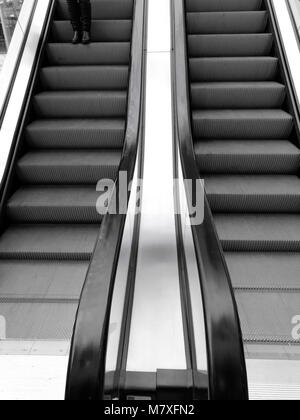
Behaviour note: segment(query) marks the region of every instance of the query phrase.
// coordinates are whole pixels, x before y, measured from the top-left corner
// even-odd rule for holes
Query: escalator
[[[294,316],[299,314],[300,287],[299,282],[300,258],[300,190],[299,169],[300,163],[299,120],[277,33],[269,1],[255,0],[185,0],[190,95],[191,121],[196,159],[201,176],[205,181],[205,188],[219,239],[223,250],[237,302],[245,347],[246,358],[277,361],[299,360],[299,343],[292,334]]]
[[[1,207],[0,274],[1,355],[16,354],[36,356],[40,354],[61,355],[68,354],[79,299],[99,234],[103,216],[97,212],[96,203],[101,193],[96,191],[97,182],[102,179],[116,180],[122,156],[127,122],[127,105],[134,4],[134,0],[92,0],[92,42],[89,46],[71,45],[72,34],[66,0],[58,0],[55,4],[35,72],[20,127],[6,172]]]

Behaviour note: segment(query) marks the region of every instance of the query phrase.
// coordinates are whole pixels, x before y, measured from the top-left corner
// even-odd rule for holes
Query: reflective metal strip
[[[290,5],[292,12],[294,16],[295,22],[299,32],[299,37],[300,35],[300,4],[299,0],[287,0]]]
[[[199,274],[192,231],[185,188],[180,156],[178,148],[177,152],[178,156],[178,170],[179,192],[181,221],[183,244],[187,267],[191,305],[195,345],[197,367],[198,371],[208,372],[207,353],[205,323],[201,288],[200,285]]]
[[[300,75],[299,71],[300,65],[300,54],[298,45],[293,26],[288,9],[286,2],[282,1],[273,1],[273,6],[276,13],[277,18],[283,42],[290,68],[297,96],[300,102]]]
[[[10,99],[3,121],[0,133],[0,180],[1,182],[9,154],[22,107],[27,88],[38,47],[42,30],[43,28],[47,13],[50,0],[39,1],[36,9],[28,37],[24,50],[22,59],[20,63],[18,72],[11,95]]]
[[[137,187],[138,189],[139,162],[137,162],[134,177],[132,183],[131,193],[122,242],[121,249],[115,281],[114,294],[111,308],[110,321],[109,336],[106,355],[106,372],[112,372],[117,370],[118,357],[120,341],[122,331],[122,327],[126,290],[130,265],[130,261],[132,249],[132,243],[134,239],[135,227],[136,205],[138,197]]]
[[[29,25],[30,19],[33,9],[35,5],[35,0],[26,0],[23,4],[20,13],[9,47],[8,51],[5,57],[5,61],[0,73],[0,115],[1,115],[5,101],[6,101],[6,96],[10,88],[11,80],[15,70],[19,57],[27,27]]]

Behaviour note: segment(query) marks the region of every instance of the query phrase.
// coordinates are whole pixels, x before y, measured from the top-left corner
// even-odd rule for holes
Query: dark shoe
[[[82,44],[86,44],[85,45],[90,43],[91,41],[91,37],[89,32],[87,31],[83,31],[82,38]]]
[[[79,44],[81,40],[80,32],[78,31],[74,31],[74,36],[72,40],[72,44]]]

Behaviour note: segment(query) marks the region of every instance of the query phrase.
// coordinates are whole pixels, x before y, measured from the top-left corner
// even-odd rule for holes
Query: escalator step
[[[217,110],[193,111],[193,125],[194,133],[196,138],[217,139],[281,139],[287,139],[291,134],[293,127],[293,117],[289,114],[281,110]]]
[[[93,20],[92,23],[92,30],[91,30],[93,42],[128,42],[131,40],[132,24],[132,20]],[[71,26],[69,21],[54,21],[52,28],[52,41],[66,43],[70,42],[73,36],[72,26]],[[119,28],[116,32],[115,28]]]
[[[67,303],[65,302],[60,303],[59,301],[55,302],[24,302],[1,302],[1,313],[6,321],[6,339],[13,342],[30,342],[41,341],[45,342],[50,341],[68,341],[72,338],[72,334],[78,306],[78,302]],[[47,346],[48,352],[52,345],[48,342]],[[2,343],[6,343],[3,339]]]
[[[260,176],[249,176],[233,175],[229,176],[216,175],[205,177],[205,186],[212,212],[227,213],[300,213],[300,182],[297,176],[268,175]]]
[[[226,260],[229,270],[233,287],[240,289],[260,289],[273,290],[277,289],[286,290],[291,290],[300,289],[299,272],[300,274],[300,254],[294,253],[226,253]]]
[[[95,184],[100,180],[105,178],[115,180],[121,159],[122,150],[105,150],[101,151],[93,150],[85,150],[71,151],[67,150],[55,151],[48,150],[46,151],[33,151],[28,153],[20,159],[17,165],[17,171],[19,179],[24,183],[39,184]]]
[[[236,12],[213,12],[191,13],[187,13],[187,26],[189,34],[224,34],[263,33],[266,29],[268,18],[267,11],[238,11]]]
[[[198,109],[204,108],[209,109],[247,109],[256,108],[260,109],[267,108],[280,108],[282,105],[286,95],[285,86],[276,82],[258,82],[238,83],[228,82],[226,83],[195,83],[191,85],[191,97],[192,107]]]
[[[217,230],[225,252],[300,252],[300,216],[291,214],[289,215],[275,215],[233,214],[229,215],[221,214],[215,214],[215,221]]]
[[[199,165],[200,173],[230,174],[297,174],[300,166],[300,150],[288,140],[246,140],[242,141],[234,140],[223,141],[225,140],[197,141],[195,147],[195,151]]]
[[[273,44],[273,38],[272,34],[265,33],[261,34],[226,34],[218,35],[220,34],[204,35],[189,35],[188,39],[189,57],[242,57],[267,56],[271,53],[271,49]]]
[[[243,335],[244,340],[248,343],[259,343],[288,344],[299,345],[299,341],[293,340],[292,332],[293,328],[292,320],[299,311],[300,293],[285,293],[276,291],[272,293],[252,292],[236,292],[236,299],[238,306]],[[279,349],[278,353],[283,356]]]
[[[262,5],[262,0],[200,0],[202,1],[196,0],[186,0],[186,6],[188,12],[200,12],[229,11],[248,11],[259,10]]]
[[[105,120],[95,119],[63,119],[53,120],[37,120],[30,124],[26,129],[26,139],[29,145],[35,148],[48,149],[94,149],[105,148],[110,149],[123,147],[125,132],[125,121],[110,119]]]
[[[190,74],[192,82],[204,82],[209,81],[214,82],[223,81],[221,82],[232,81],[244,81],[248,82],[253,81],[266,81],[275,80],[278,70],[278,59],[274,57],[219,57],[215,58],[191,58],[189,62],[190,64]]]
[[[131,19],[133,12],[134,0],[91,0],[92,8],[92,15],[94,19],[104,19],[108,20],[119,19]],[[56,14],[58,19],[65,20],[69,20],[69,13],[67,3],[65,0],[58,0],[58,2]],[[116,32],[119,28],[115,28]]]
[[[64,261],[31,261],[9,260],[0,260],[0,274],[1,278],[0,289],[1,300],[12,299],[23,300],[50,299],[54,300],[65,299],[79,299],[84,280],[86,276],[88,268],[88,262]]]
[[[84,186],[80,187],[62,186],[41,186],[39,187],[22,187],[12,196],[7,205],[7,214],[10,220],[19,223],[94,223],[100,224],[103,216],[97,212],[97,201],[100,197],[102,193],[96,191],[96,186]]]
[[[130,43],[126,42],[120,42],[116,43],[92,43],[88,46],[80,44],[78,45],[73,45],[69,43],[51,43],[47,45],[46,51],[48,60],[51,65],[128,65],[130,57]]]
[[[75,90],[77,91],[81,90],[85,91],[90,90],[122,90],[127,88],[128,80],[128,66],[61,66],[59,67],[46,67],[41,69],[40,79],[43,89],[46,90],[64,91]]]
[[[36,224],[32,225],[12,225],[4,232],[0,238],[0,259],[19,260],[52,260],[85,261],[89,261],[93,253],[95,245],[99,232],[99,226],[95,225],[73,225],[69,224],[63,225],[39,225]]]
[[[127,95],[126,91],[109,91],[67,92],[61,91],[59,92],[44,92],[36,95],[33,101],[34,109],[37,116],[43,118],[86,118],[121,118],[126,116],[127,102]]]

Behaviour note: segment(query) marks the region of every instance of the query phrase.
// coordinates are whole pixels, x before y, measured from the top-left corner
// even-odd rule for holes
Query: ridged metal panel
[[[262,5],[262,0],[200,0],[202,1],[196,0],[186,0],[186,6],[187,12],[218,11],[251,11],[259,9]]]
[[[272,34],[265,33],[261,34],[213,34],[189,35],[188,40],[189,53],[190,57],[243,57],[266,56],[270,55],[273,44],[273,38]]]
[[[226,12],[212,12],[190,13],[187,14],[187,32],[190,34],[240,34],[261,33],[265,32],[268,19],[267,11],[263,11],[244,12],[246,11]]]
[[[202,57],[198,58],[190,58],[189,62],[190,66],[190,77],[192,82],[205,82],[209,81],[214,82],[223,82],[230,81],[237,82],[242,81],[246,82],[253,81],[270,81],[276,79],[278,72],[278,59],[275,57],[221,57],[205,58]]]
[[[122,150],[93,150],[80,149],[76,150],[57,150],[31,151],[19,160],[17,170],[18,175],[23,183],[34,184],[65,184],[69,185],[82,184],[88,184],[96,185],[99,180],[104,179],[116,180],[119,165],[121,158]]]
[[[112,65],[101,66],[55,66],[42,68],[40,72],[40,78],[43,89],[53,91],[59,91],[106,90],[110,90],[115,89],[122,90],[127,88],[128,78],[128,66]]]
[[[39,94],[34,97],[33,103],[36,115],[42,118],[126,118],[127,104],[127,91],[111,91],[95,92],[91,91],[83,92],[70,92],[60,91],[58,92],[44,92]]]
[[[132,20],[102,20],[93,20],[92,23],[91,30],[93,38],[93,42],[128,42],[131,40],[132,26]],[[72,27],[69,21],[54,21],[51,34],[53,42],[69,42],[72,37]]]
[[[128,65],[130,58],[130,42],[115,43],[113,42],[110,43],[106,42],[104,43],[92,43],[88,46],[80,44],[81,45],[73,45],[69,43],[49,43],[46,49],[47,58],[49,63],[52,65],[66,66],[95,65]]]
[[[286,96],[285,86],[279,83],[273,82],[254,82],[242,83],[224,82],[222,83],[196,83],[191,85],[191,99],[192,107],[198,109],[252,109],[277,108],[281,107]]]
[[[205,141],[197,141],[195,144],[195,151],[200,168],[202,173],[227,174],[225,173],[236,174],[297,174],[300,166],[300,151],[293,143],[288,140],[209,140]]]
[[[92,12],[94,19],[103,19],[107,20],[118,19],[132,19],[133,11],[133,7],[134,3],[133,0],[91,0]],[[59,0],[57,8],[57,18],[63,20],[69,20],[69,14],[66,0]]]
[[[125,120],[115,119],[51,119],[47,120],[37,120],[26,127],[26,139],[29,145],[34,148],[45,149],[96,149],[103,148],[107,149],[122,148],[123,146],[125,131]]]

